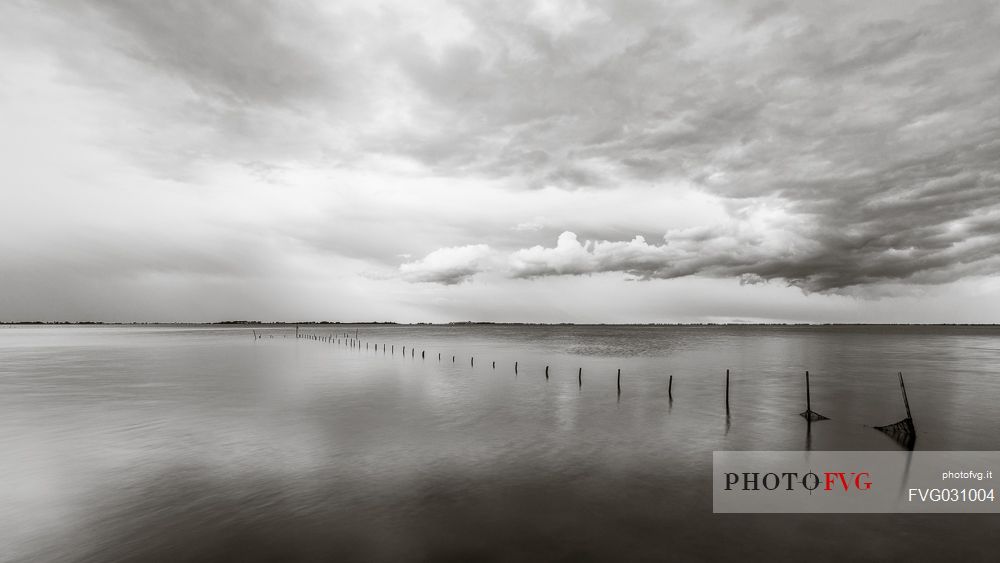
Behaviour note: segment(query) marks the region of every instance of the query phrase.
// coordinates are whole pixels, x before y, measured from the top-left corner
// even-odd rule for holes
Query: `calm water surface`
[[[417,326],[303,327],[302,332],[326,336],[357,331],[367,348],[294,338],[294,328],[267,328],[259,341],[244,327],[7,327],[0,329],[0,559],[13,561],[398,560],[700,560],[769,558],[779,560],[994,560],[1000,521],[988,515],[713,515],[711,511],[711,451],[729,449],[892,450],[900,446],[869,426],[894,422],[905,416],[895,373],[902,370],[919,433],[917,450],[1000,450],[996,410],[1000,395],[1000,329],[980,327],[663,327]],[[803,373],[811,372],[813,409],[833,419],[805,429]],[[727,421],[723,394],[726,368],[731,369],[731,415]],[[668,375],[674,374],[672,403],[667,392]],[[617,370],[622,369],[622,394],[616,393]]]

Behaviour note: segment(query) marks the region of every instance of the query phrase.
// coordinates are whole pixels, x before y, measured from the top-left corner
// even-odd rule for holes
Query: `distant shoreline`
[[[726,323],[551,323],[468,321],[448,322],[438,323],[422,322],[407,323],[391,321],[230,321],[204,322],[115,322],[93,321],[0,321],[0,326],[262,326],[283,327],[306,326],[350,326],[373,325],[406,326],[598,326],[621,327],[688,327],[711,326],[731,327],[750,326],[786,327],[863,326],[965,327],[1000,327],[1000,323],[806,323],[783,323],[779,322],[767,323],[738,322]]]

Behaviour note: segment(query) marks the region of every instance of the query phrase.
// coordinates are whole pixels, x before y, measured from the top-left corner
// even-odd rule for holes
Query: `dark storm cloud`
[[[750,219],[748,209],[766,200],[796,220],[774,227],[788,231],[766,244],[719,229],[696,243],[667,225],[664,246],[611,243],[574,254],[576,263],[557,248],[513,269],[513,275],[525,277],[619,271],[644,279],[702,274],[783,280],[809,291],[839,291],[854,286],[899,281],[938,283],[997,272],[1000,238],[987,227],[1000,219],[1000,25],[995,4],[970,2],[956,5],[810,3],[725,6],[725,10],[593,2],[579,25],[556,30],[516,22],[518,9],[467,10],[478,31],[480,53],[458,74],[447,63],[411,65],[408,69],[427,96],[467,119],[446,119],[431,135],[453,142],[446,153],[485,174],[522,173],[525,186],[554,185],[597,188],[631,182],[686,182],[723,198],[734,222]],[[498,144],[492,131],[502,131],[509,145]]]

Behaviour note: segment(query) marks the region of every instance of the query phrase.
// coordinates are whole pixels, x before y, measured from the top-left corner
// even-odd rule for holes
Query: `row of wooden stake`
[[[901,371],[898,377],[907,418],[892,424],[874,427],[911,448],[916,436],[915,428],[908,401]],[[360,349],[361,343],[357,329],[353,336],[348,333],[341,335],[301,335],[297,326],[295,337],[340,344],[342,340],[346,346]],[[830,419],[811,409],[811,398],[809,372],[805,371],[806,410],[799,414],[809,423]],[[725,383],[725,406],[727,418],[730,414],[730,370],[727,368]],[[668,384],[668,400],[673,401],[672,389],[673,375],[669,375]],[[621,369],[617,369],[617,394],[621,397]],[[383,355],[390,346],[391,354],[395,354],[395,345],[382,344]],[[582,366],[578,370],[578,384],[582,389]],[[519,374],[519,363],[514,361],[514,374]],[[549,366],[545,365],[544,377],[549,380]],[[475,358],[470,356],[470,366],[475,367]],[[421,350],[421,359],[425,359],[427,351]],[[263,338],[254,331],[254,340]],[[415,349],[411,346],[411,357],[415,357]],[[406,356],[406,345],[402,349],[402,355]],[[365,342],[365,349],[369,350],[369,342]],[[456,356],[452,355],[452,363],[456,363]],[[379,344],[375,343],[374,348],[377,353]],[[492,361],[492,368],[496,369],[496,362]],[[438,352],[438,362],[443,356]]]

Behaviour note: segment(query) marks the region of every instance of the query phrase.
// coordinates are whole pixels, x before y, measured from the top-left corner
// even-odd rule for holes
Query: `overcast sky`
[[[994,1],[748,2],[579,1],[575,2],[166,2],[6,0],[0,7],[0,320],[209,321],[228,319],[321,320],[623,322],[779,321],[832,322],[1000,322],[1000,13]]]

